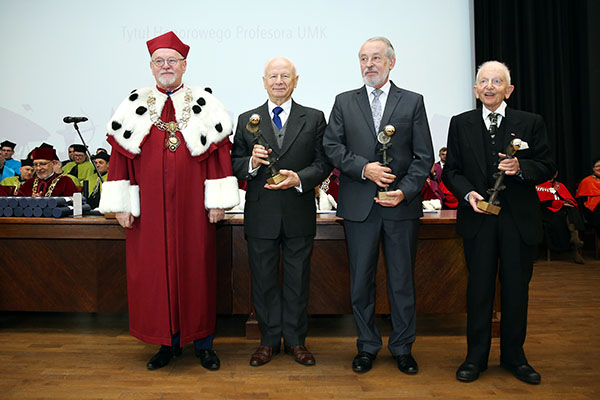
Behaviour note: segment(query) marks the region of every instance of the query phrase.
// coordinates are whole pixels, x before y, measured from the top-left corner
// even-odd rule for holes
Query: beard
[[[366,68],[363,72],[363,82],[367,85],[373,87],[377,87],[381,85],[386,82],[387,76],[382,76],[381,73],[374,68]],[[374,75],[368,76],[367,77],[367,72],[377,72],[377,75],[373,76]]]
[[[162,84],[160,85],[169,86],[173,84],[174,84],[177,78],[175,74],[172,74],[168,75],[159,75],[158,81]]]

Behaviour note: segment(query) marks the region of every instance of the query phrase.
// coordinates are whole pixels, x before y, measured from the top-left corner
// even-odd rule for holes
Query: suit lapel
[[[306,121],[305,122],[306,113],[303,107],[299,105],[292,100],[292,105],[290,115],[287,120],[285,133],[281,149],[280,156],[283,156],[289,149],[292,144],[295,140],[302,129]]]
[[[515,115],[508,106],[505,111],[506,117],[502,123],[506,123],[505,127],[503,149],[507,149],[511,141],[516,138],[523,140],[522,134],[519,129],[521,122]]]
[[[267,102],[265,102],[262,106],[257,109],[258,113],[261,118],[260,125],[260,129],[264,140],[266,141],[276,154],[280,153],[279,147],[273,130],[271,117],[269,113]]]
[[[370,105],[365,85],[356,91],[356,101],[361,112],[371,131],[372,136],[376,138],[376,134]]]
[[[474,155],[483,175],[485,176],[487,169],[485,157],[485,149],[484,138],[482,132],[482,110],[479,108],[472,113],[467,121],[468,126],[466,128],[467,135],[474,135],[471,142]]]

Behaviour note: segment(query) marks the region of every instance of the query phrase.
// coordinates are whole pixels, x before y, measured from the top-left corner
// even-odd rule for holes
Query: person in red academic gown
[[[585,217],[590,224],[595,227],[598,235],[600,235],[600,157],[596,157],[593,161],[592,165],[593,167],[593,174],[583,179],[579,185],[576,193],[576,197],[581,199],[584,205],[583,209]]]
[[[572,250],[573,258],[574,263],[584,264],[584,260],[578,250],[584,245],[579,236],[579,231],[585,228],[583,219],[580,213],[577,202],[573,197],[565,185],[557,181],[558,172],[556,172],[551,180],[540,184],[536,185],[536,190],[542,207],[544,232],[548,248],[558,251],[568,250]]]
[[[144,342],[161,345],[160,351],[147,362],[148,369],[160,369],[181,353],[181,346],[194,340],[196,354],[205,368],[215,370],[221,363],[212,348],[216,317],[216,240],[215,223],[224,217],[224,209],[235,206],[239,201],[237,180],[232,173],[230,154],[231,143],[228,137],[232,130],[232,121],[224,106],[212,95],[210,89],[187,86],[181,82],[187,66],[186,58],[189,49],[172,31],[146,42],[151,56],[150,65],[157,87],[136,89],[122,102],[109,122],[107,140],[112,146],[111,165],[107,181],[103,185],[100,207],[101,212],[115,212],[118,222],[127,229],[126,248],[130,333]]]
[[[38,148],[32,151],[33,165],[35,172],[35,176],[27,180],[19,189],[18,196],[48,197],[53,196],[70,196],[77,191],[77,188],[71,179],[65,174],[56,174],[53,169],[56,164],[61,164],[57,159],[55,148]]]

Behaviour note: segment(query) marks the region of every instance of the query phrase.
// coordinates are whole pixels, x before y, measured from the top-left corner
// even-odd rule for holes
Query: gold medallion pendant
[[[166,140],[165,146],[172,152],[176,151],[180,144],[180,139],[174,134],[170,134],[170,135]]]

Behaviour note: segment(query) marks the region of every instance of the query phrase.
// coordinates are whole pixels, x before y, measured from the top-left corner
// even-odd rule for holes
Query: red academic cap
[[[35,160],[41,159],[46,160],[53,160],[57,159],[57,157],[56,152],[54,148],[43,148],[37,147],[39,148],[34,149],[32,155],[32,159]]]
[[[172,31],[171,31],[152,39],[147,42],[147,46],[151,57],[155,50],[161,48],[169,48],[178,51],[185,59],[189,51],[190,47],[182,42]]]

